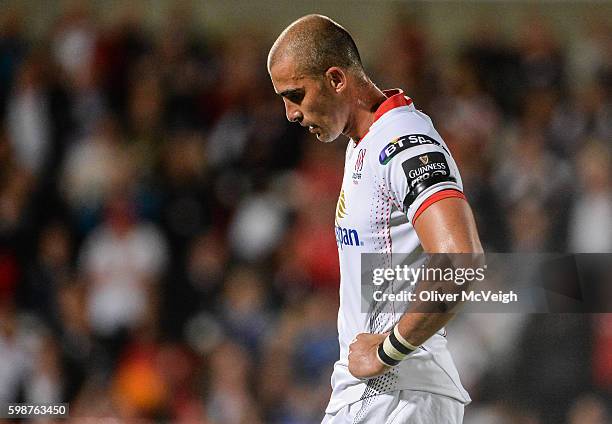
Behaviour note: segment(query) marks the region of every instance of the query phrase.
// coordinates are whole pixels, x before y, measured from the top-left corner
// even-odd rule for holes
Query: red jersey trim
[[[412,220],[413,225],[418,218],[428,207],[437,202],[443,199],[448,198],[459,198],[466,199],[464,194],[458,190],[452,189],[446,189],[432,195],[425,200],[417,210]]]
[[[374,119],[373,123],[375,122],[386,113],[398,107],[407,106],[412,104],[413,102],[411,98],[407,97],[401,89],[392,89],[388,90],[384,90],[383,93],[387,98],[384,102],[380,104],[374,114]],[[354,143],[356,147],[362,139],[368,134],[369,130],[358,140],[357,139]]]
[[[384,90],[383,92],[387,98],[378,108],[375,112],[374,117],[374,123],[383,115],[393,109],[399,107],[411,105],[413,101],[409,97],[405,96],[403,90],[400,89]]]

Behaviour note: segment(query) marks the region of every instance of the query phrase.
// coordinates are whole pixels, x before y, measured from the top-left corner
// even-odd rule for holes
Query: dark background
[[[336,326],[338,273],[333,217],[342,177],[345,140],[325,146],[285,118],[281,100],[275,96],[265,66],[268,47],[284,26],[307,11],[327,13],[354,34],[372,78],[382,88],[402,87],[420,109],[429,114],[457,160],[485,249],[496,252],[612,252],[611,148],[612,144],[612,32],[609,2],[431,2],[323,2],[311,9],[288,2],[44,2],[0,2],[0,402],[70,402],[71,415],[154,421],[225,423],[318,423],[329,397],[331,366],[338,354]],[[572,315],[464,314],[449,327],[451,348],[464,382],[475,402],[466,411],[466,424],[511,423],[609,423],[612,376],[612,315]]]

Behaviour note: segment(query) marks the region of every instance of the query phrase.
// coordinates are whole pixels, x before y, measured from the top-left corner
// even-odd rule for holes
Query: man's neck
[[[375,113],[378,108],[387,98],[384,94],[378,87],[369,81],[366,85],[358,89],[355,98],[355,102],[353,106],[353,111],[349,117],[348,123],[343,134],[354,140],[359,140],[365,136],[373,122]]]

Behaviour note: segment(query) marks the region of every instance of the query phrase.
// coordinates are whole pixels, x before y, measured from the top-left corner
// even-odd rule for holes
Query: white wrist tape
[[[377,357],[384,365],[391,366],[395,366],[418,348],[405,340],[405,339],[400,335],[396,324],[391,332],[379,346],[377,350]]]

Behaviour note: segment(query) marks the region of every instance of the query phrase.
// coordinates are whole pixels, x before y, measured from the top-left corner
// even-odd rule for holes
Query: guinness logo
[[[429,162],[429,158],[426,154],[425,156],[420,156],[419,159],[422,163],[423,165],[427,165]]]

